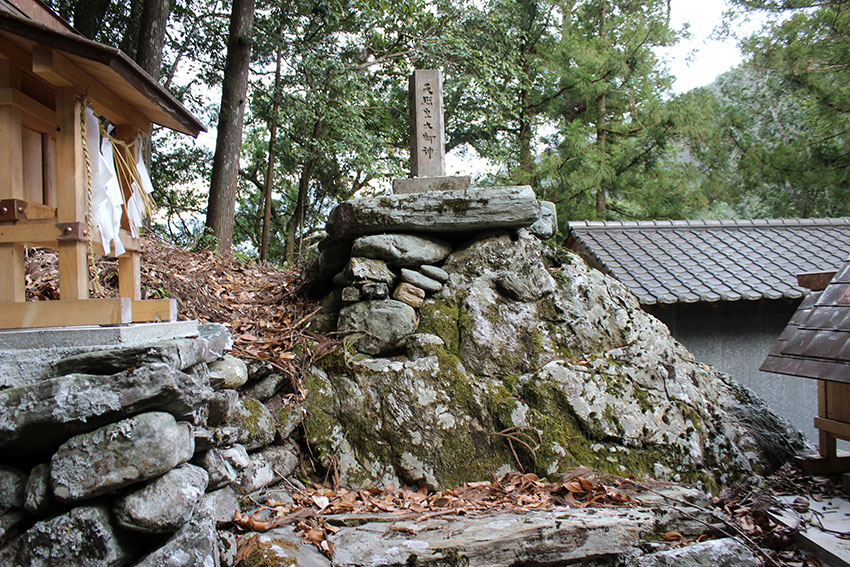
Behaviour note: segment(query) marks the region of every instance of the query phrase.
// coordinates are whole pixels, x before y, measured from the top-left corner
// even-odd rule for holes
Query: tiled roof
[[[850,263],[846,263],[834,277],[823,291],[810,293],[800,305],[761,366],[760,370],[804,377],[846,382],[850,382]]]
[[[567,243],[593,265],[622,281],[638,298],[642,304],[707,302],[787,298],[796,299],[804,296],[805,290],[797,285],[796,274],[840,269],[850,252],[850,218],[823,219],[776,219],[681,221],[570,221]]]

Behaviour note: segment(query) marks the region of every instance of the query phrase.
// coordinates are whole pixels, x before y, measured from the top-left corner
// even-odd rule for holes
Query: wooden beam
[[[149,300],[133,301],[132,306],[132,318],[133,322],[152,322],[177,321],[177,302],[173,299],[163,299],[161,300]]]
[[[19,244],[0,244],[0,268],[3,272],[0,278],[0,303],[19,303],[25,301],[25,250],[23,245]]]
[[[108,298],[106,299],[43,301],[16,303],[8,303],[0,305],[0,328],[28,328],[85,325],[104,325],[127,324],[132,322],[132,301],[128,298]]]
[[[146,135],[150,134],[150,121],[137,110],[126,103],[118,96],[62,54],[48,46],[37,45],[33,47],[32,62],[32,69],[34,73],[57,87],[68,87],[72,85],[78,92],[87,94],[91,100],[95,112],[116,124],[131,124]]]
[[[9,244],[16,243],[53,248],[58,248],[58,238],[62,235],[62,231],[52,222],[39,221],[35,222],[26,222],[22,221],[12,225],[6,225],[0,224],[0,244]],[[129,232],[122,230],[120,234],[121,240],[126,250],[135,251],[140,251],[139,242],[131,236]],[[95,228],[92,242],[95,254],[109,255],[112,251],[103,251],[99,230]]]
[[[9,87],[0,88],[0,105],[10,105],[17,108],[21,111],[21,120],[24,126],[40,133],[47,134],[54,137],[56,133],[56,112],[36,100],[17,89]]]
[[[57,248],[57,239],[61,235],[61,231],[54,222],[34,222],[30,223],[20,222],[13,225],[0,225],[0,244],[10,244],[15,243],[35,245],[37,243],[46,243],[51,242],[50,247]]]
[[[799,457],[795,459],[795,463],[806,473],[816,475],[837,474],[850,471],[850,457],[844,456],[840,457],[826,458],[821,457],[807,458]]]
[[[133,238],[129,231],[122,229],[120,232],[120,239],[126,251],[140,251],[141,248],[138,240]],[[109,255],[113,254],[113,250],[103,250],[102,240],[99,229],[97,227],[93,227],[94,234],[93,237],[93,244],[95,253],[102,255]]]
[[[850,441],[850,423],[818,417],[814,417],[814,425],[818,430],[827,432],[841,439]]]
[[[141,280],[140,269],[140,254],[135,251],[129,251],[118,258],[119,264],[118,274],[119,280],[119,296],[124,297],[128,297],[134,300],[141,300],[141,295],[140,284]]]
[[[815,291],[820,291],[826,288],[826,287],[835,275],[837,271],[825,271],[823,272],[812,272],[798,273],[796,276],[798,286]]]

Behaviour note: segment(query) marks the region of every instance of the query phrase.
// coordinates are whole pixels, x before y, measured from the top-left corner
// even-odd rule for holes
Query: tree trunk
[[[102,27],[105,16],[110,4],[110,0],[79,0],[74,7],[74,13],[73,24],[76,30],[89,39],[94,39]]]
[[[232,243],[237,179],[245,105],[248,86],[251,44],[251,35],[253,24],[254,0],[234,0],[230,23],[227,56],[225,67],[216,146],[211,177],[206,226],[210,227],[218,240],[220,253],[230,253]]]
[[[522,183],[531,183],[533,170],[531,144],[532,144],[532,113],[529,89],[523,89],[521,92],[519,128],[520,160],[520,168],[522,172]]]
[[[136,60],[139,38],[139,33],[141,28],[142,16],[145,4],[144,0],[131,0],[129,10],[129,21],[119,44],[119,48],[132,59]]]
[[[605,163],[607,162],[607,150],[606,146],[607,138],[607,123],[605,117],[607,111],[606,102],[606,94],[603,92],[598,98],[597,104],[599,115],[597,119],[596,136],[596,140],[599,150],[602,167],[597,181],[596,196],[596,212],[598,220],[604,220],[607,208],[606,197]]]
[[[155,79],[159,80],[161,74],[162,54],[166,28],[170,12],[170,0],[145,0],[140,25],[135,60],[145,71]]]
[[[279,107],[279,94],[282,58],[282,45],[277,48],[272,110],[269,124],[270,136],[268,150],[268,164],[264,182],[263,205],[263,220],[260,247],[260,262],[266,262],[268,255],[272,202],[272,194],[274,174],[275,148],[277,132],[277,122]],[[277,37],[282,37],[282,25]]]
[[[537,2],[534,0],[523,5],[524,21],[522,25],[525,37],[519,47],[522,73],[522,80],[524,85],[520,92],[518,125],[519,147],[520,158],[519,163],[521,174],[521,182],[536,186],[533,177],[533,158],[532,153],[534,109],[531,102],[532,92],[532,85],[529,79],[532,71],[531,59],[535,52],[535,48],[530,35],[534,26],[537,10]]]
[[[299,181],[298,193],[294,210],[287,223],[285,243],[285,260],[289,265],[294,265],[296,258],[296,242],[297,232],[302,220],[310,182],[314,166],[313,160],[309,160],[303,165]]]
[[[596,194],[596,214],[598,220],[604,220],[606,215],[607,205],[606,188],[607,184],[606,177],[607,150],[606,146],[607,136],[607,107],[606,92],[604,91],[597,97],[597,108],[596,143],[598,147],[601,162],[600,173],[597,181]],[[601,5],[599,28],[599,37],[604,38],[606,33],[607,5],[604,0]]]

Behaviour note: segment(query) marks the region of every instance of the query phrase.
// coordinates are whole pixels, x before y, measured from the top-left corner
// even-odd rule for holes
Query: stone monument
[[[393,190],[394,194],[413,193],[435,190],[464,190],[470,187],[470,176],[445,176],[445,134],[443,114],[442,78],[439,70],[417,70],[411,76],[409,82],[410,126],[410,178],[393,180]]]

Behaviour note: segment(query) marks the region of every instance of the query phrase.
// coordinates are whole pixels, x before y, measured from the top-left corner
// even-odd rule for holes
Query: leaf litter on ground
[[[145,237],[140,240],[142,299],[176,298],[179,319],[222,323],[230,329],[234,342],[233,352],[237,357],[259,359],[288,374],[297,395],[303,397],[302,371],[339,346],[340,342],[310,332],[304,325],[317,308],[298,291],[303,282],[300,271],[274,268],[209,251],[193,251],[154,237]],[[261,532],[282,525],[294,525],[306,540],[330,557],[333,549],[327,537],[339,530],[333,517],[342,514],[390,513],[399,519],[411,519],[414,525],[432,518],[452,515],[474,516],[503,511],[530,511],[555,507],[622,506],[637,505],[632,481],[609,476],[599,477],[587,469],[578,469],[555,483],[545,483],[532,473],[510,473],[495,481],[469,482],[453,490],[431,493],[423,489],[372,489],[359,490],[318,486],[293,495],[295,504],[287,506],[271,500],[251,515],[238,513],[235,521],[242,529]],[[745,484],[724,488],[712,501],[712,508],[731,518],[738,535],[759,545],[761,563],[789,567],[821,567],[818,559],[797,548],[794,539],[795,531],[775,523],[766,512],[769,508],[784,506],[774,496],[789,494],[798,495],[790,506],[802,512],[808,509],[810,500],[821,501],[839,494],[838,484],[830,478],[807,475],[787,464],[758,489]],[[56,250],[29,247],[26,253],[26,299],[43,301],[60,299]],[[90,297],[118,297],[118,259],[101,257],[89,271],[101,285],[90,285]],[[675,545],[692,543],[676,531],[661,535],[664,540]],[[310,342],[311,349],[302,349],[306,356],[295,356],[299,345]],[[415,527],[404,526],[397,529],[415,531]]]
[[[152,237],[142,237],[141,242],[141,299],[174,298],[178,303],[178,319],[221,323],[228,327],[233,337],[233,353],[236,357],[262,360],[289,376],[298,393],[302,370],[335,348],[337,342],[305,330],[305,322],[317,307],[298,292],[302,282],[300,270],[277,268],[239,259],[232,255],[221,255],[211,251],[195,251]],[[27,248],[26,265],[27,300],[54,300],[60,297],[58,282],[58,256],[55,250],[43,248]],[[118,297],[118,262],[116,258],[100,257],[89,275],[97,275],[100,286],[90,285],[90,297]],[[295,355],[298,345],[310,341],[312,349],[302,349],[308,356],[300,357]]]

